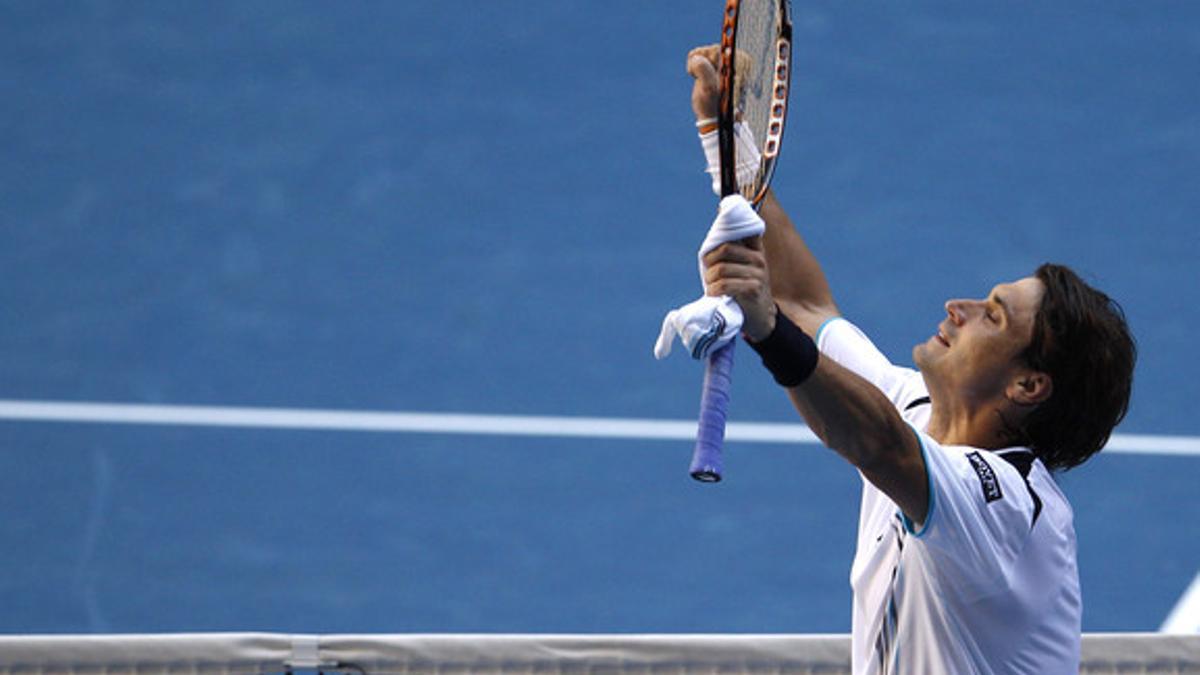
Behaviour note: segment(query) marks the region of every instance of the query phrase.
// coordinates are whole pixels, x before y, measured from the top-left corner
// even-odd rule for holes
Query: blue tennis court
[[[693,2],[347,2],[0,2],[0,400],[1,540],[0,633],[243,630],[344,632],[847,632],[850,621],[849,575],[859,479],[841,459],[813,444],[730,440],[724,483],[702,486],[686,476],[691,443],[655,431],[695,416],[701,368],[680,353],[656,363],[650,353],[664,311],[698,295],[694,253],[715,208],[688,106],[687,48],[717,39],[720,9]],[[1200,371],[1193,347],[1200,322],[1200,195],[1200,4],[1166,3],[848,5],[795,1],[797,79],[776,190],[827,269],[842,309],[898,361],[935,329],[945,298],[984,296],[992,284],[1027,275],[1043,259],[1069,263],[1123,302],[1141,349],[1133,407],[1119,431],[1124,446],[1061,478],[1075,508],[1087,631],[1157,631],[1199,572]],[[743,349],[731,416],[742,423],[796,423],[789,403]],[[349,413],[301,428],[278,422],[280,411]],[[57,419],[12,412],[42,401]],[[138,405],[136,419],[121,419],[107,404]],[[180,406],[200,407],[205,421],[181,421]],[[631,420],[633,431],[609,435],[609,424]],[[539,420],[572,435],[531,431]]]

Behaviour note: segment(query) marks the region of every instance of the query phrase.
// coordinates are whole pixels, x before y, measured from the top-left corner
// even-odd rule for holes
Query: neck
[[[935,440],[944,445],[963,445],[992,450],[1010,447],[1019,443],[1005,421],[1007,401],[987,401],[977,405],[956,404],[951,400],[931,396],[932,403],[931,416],[926,432]]]

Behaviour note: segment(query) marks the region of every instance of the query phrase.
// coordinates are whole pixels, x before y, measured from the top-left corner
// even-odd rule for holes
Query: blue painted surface
[[[716,36],[715,13],[690,2],[326,3],[322,2],[0,2],[0,398],[672,418],[693,417],[701,370],[681,356],[656,364],[649,353],[663,311],[697,294],[693,251],[714,209],[692,130],[683,53]],[[0,632],[207,630],[358,631],[846,631],[857,478],[841,460],[818,448],[733,447],[721,486],[694,485],[686,476],[688,443],[188,429],[0,423],[0,537],[7,549],[0,568]],[[1197,373],[1200,140],[1200,6],[1182,3],[1028,3],[882,6],[796,3],[798,79],[777,190],[827,269],[844,310],[900,361],[935,328],[944,298],[979,295],[1051,258],[1074,265],[1124,303],[1142,348],[1134,405],[1121,432],[1196,435]],[[1088,630],[1154,630],[1200,566],[1195,459],[1103,456],[1063,479],[1076,508]],[[744,356],[734,384],[735,419],[792,422],[787,402]]]

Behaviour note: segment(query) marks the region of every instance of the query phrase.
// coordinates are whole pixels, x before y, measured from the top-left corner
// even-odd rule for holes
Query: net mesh
[[[452,673],[740,673],[849,674],[849,635],[419,635],[303,635],[268,633],[117,635],[0,636],[0,673],[294,673],[309,672],[379,674]],[[1085,634],[1081,674],[1200,674],[1200,635],[1138,634]]]

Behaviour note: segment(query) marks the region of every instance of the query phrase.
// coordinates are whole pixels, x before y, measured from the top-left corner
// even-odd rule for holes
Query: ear
[[[1053,391],[1053,383],[1051,378],[1048,374],[1038,371],[1025,371],[1018,374],[1010,383],[1006,390],[1006,397],[1014,403],[1020,406],[1032,406],[1043,402],[1049,398]]]

